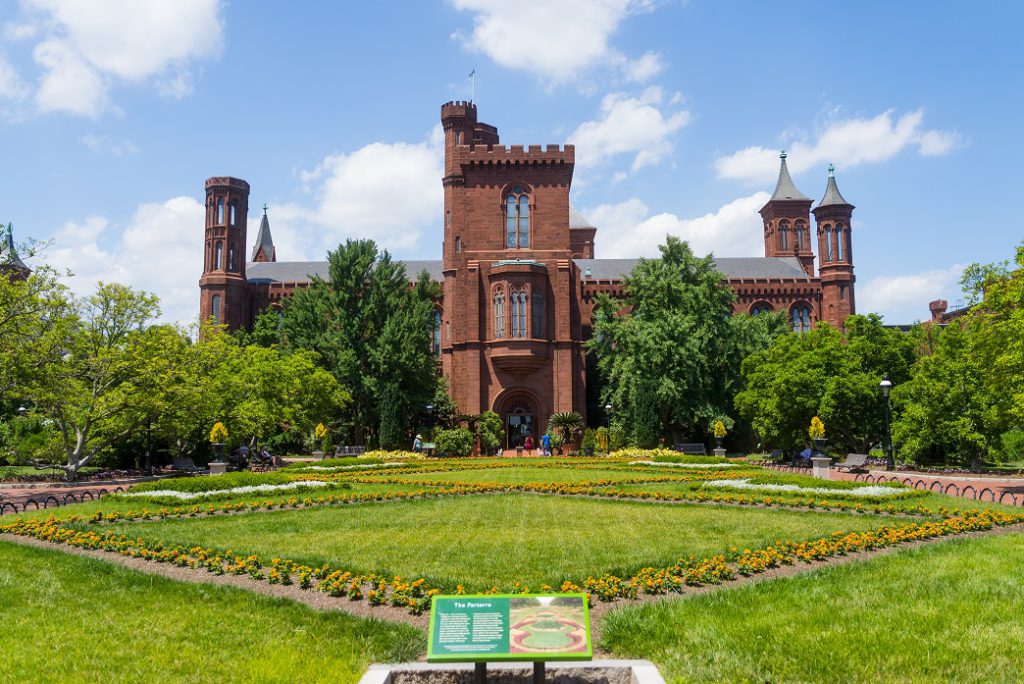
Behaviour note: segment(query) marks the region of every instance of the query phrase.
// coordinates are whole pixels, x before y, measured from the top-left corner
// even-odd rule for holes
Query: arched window
[[[217,324],[221,322],[221,295],[213,295],[212,300],[212,307],[211,316]]]
[[[229,246],[228,253],[228,270],[233,271],[235,268],[235,251],[233,246]]]
[[[440,312],[435,310],[434,315],[434,324],[432,340],[433,353],[440,355],[441,353],[441,326],[442,318]]]
[[[237,205],[233,202],[229,207],[230,221],[230,225],[237,225],[236,214],[236,209]]]
[[[532,325],[532,336],[535,338],[543,338],[544,334],[544,295],[539,291],[535,290],[532,295],[532,307],[531,311]]]
[[[781,250],[789,250],[789,225],[788,221],[784,220],[779,223],[779,245]]]
[[[833,261],[833,230],[831,225],[826,225],[824,230],[826,245],[826,261],[829,262]]]
[[[511,329],[511,334],[512,338],[525,338],[527,335],[527,293],[525,289],[511,291],[510,297],[512,322]]]
[[[791,314],[792,328],[794,332],[799,333],[805,332],[811,330],[810,309],[807,305],[802,304],[798,304],[791,309]]]
[[[462,241],[460,236],[456,236],[455,241],[455,252],[457,253],[461,253],[462,251]]]
[[[506,249],[530,247],[530,219],[529,196],[526,190],[520,186],[515,186],[505,198],[506,234]]]
[[[772,307],[768,304],[763,302],[755,303],[751,308],[750,313],[751,316],[756,316],[769,313],[773,311]]]
[[[843,232],[844,232],[842,224],[836,224],[835,229],[836,255],[837,261],[844,261],[844,243]]]
[[[505,337],[505,294],[503,288],[498,288],[493,295],[494,335],[494,339],[501,339]]]
[[[806,224],[802,221],[797,221],[795,225],[795,229],[798,247],[799,252],[804,252],[806,249]]]
[[[223,224],[224,220],[224,201],[222,197],[217,200],[217,207],[216,222],[218,225]]]
[[[215,249],[215,269],[218,270],[222,269],[223,265],[223,244],[221,241],[217,241]]]

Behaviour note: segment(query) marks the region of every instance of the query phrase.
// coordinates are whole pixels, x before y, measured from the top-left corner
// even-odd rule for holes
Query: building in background
[[[550,414],[565,411],[587,412],[584,342],[591,334],[591,315],[598,292],[622,296],[624,279],[639,260],[596,257],[595,242],[598,230],[570,206],[569,197],[576,155],[573,145],[501,145],[497,128],[479,121],[475,103],[451,101],[440,108],[445,144],[442,260],[404,261],[411,280],[424,270],[443,286],[434,341],[456,402],[464,415],[494,410],[506,421],[507,447],[544,432]],[[784,310],[795,331],[808,330],[821,319],[841,328],[855,307],[851,222],[854,207],[841,196],[831,166],[823,199],[812,210],[813,200],[799,192],[791,178],[782,152],[776,190],[761,210],[765,250],[764,257],[721,257],[714,260],[737,295],[735,311],[753,314]],[[327,262],[277,262],[266,206],[250,259],[246,260],[249,184],[228,176],[206,180],[206,218],[203,274],[200,280],[200,315],[234,328],[251,327],[254,316],[310,282],[313,274],[328,280]]]

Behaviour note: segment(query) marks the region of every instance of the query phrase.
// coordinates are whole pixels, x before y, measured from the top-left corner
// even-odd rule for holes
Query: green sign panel
[[[432,600],[427,658],[428,662],[525,660],[536,661],[563,660],[591,660],[592,649],[587,600],[586,594],[518,594],[514,595],[471,595],[435,596]]]

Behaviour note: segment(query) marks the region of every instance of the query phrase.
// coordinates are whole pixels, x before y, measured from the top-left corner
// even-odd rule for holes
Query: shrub
[[[825,430],[824,425],[818,416],[814,416],[811,421],[808,433],[811,439],[823,439],[825,436]]]
[[[627,447],[626,432],[623,425],[618,422],[613,422],[609,434],[609,452],[614,452]]]
[[[583,439],[581,445],[584,452],[591,451],[596,448],[596,433],[594,429],[588,428],[584,433]]]
[[[465,428],[456,428],[452,429],[441,429],[435,431],[435,442],[437,451],[442,454],[450,456],[462,457],[470,455],[473,451],[475,440],[474,434],[469,430]]]
[[[131,488],[132,492],[168,490],[193,493],[229,489],[237,487],[267,484],[284,484],[296,480],[295,476],[284,472],[271,473],[233,472],[215,476],[185,476],[140,483]]]
[[[607,428],[602,426],[596,430],[595,437],[596,447],[599,452],[604,453],[608,453],[609,449],[609,432]]]
[[[486,411],[478,416],[476,420],[476,426],[477,434],[480,440],[481,448],[490,454],[501,445],[504,429],[503,423],[500,416],[496,413],[491,411]]]
[[[1016,463],[1024,462],[1024,429],[1014,429],[1003,433],[1001,437],[1001,442],[1004,461]]]

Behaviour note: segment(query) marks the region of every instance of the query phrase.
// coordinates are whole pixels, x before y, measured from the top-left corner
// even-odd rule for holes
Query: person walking
[[[546,457],[549,457],[551,454],[550,441],[550,437],[548,433],[544,433],[541,438],[541,454]]]
[[[524,447],[527,456],[532,456],[532,450],[534,446],[534,442],[532,436],[528,435],[525,440]]]
[[[419,433],[415,437],[413,445],[413,451],[416,453],[422,453],[422,437]]]

